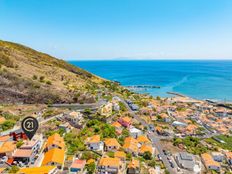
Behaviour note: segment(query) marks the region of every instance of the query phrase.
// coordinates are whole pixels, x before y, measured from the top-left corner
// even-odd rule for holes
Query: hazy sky
[[[0,0],[0,39],[12,41],[24,44],[38,50],[66,60],[71,59],[97,59],[120,58],[124,57],[129,58],[172,58],[185,59],[200,58],[211,59],[215,58],[220,59],[232,59],[232,0]]]

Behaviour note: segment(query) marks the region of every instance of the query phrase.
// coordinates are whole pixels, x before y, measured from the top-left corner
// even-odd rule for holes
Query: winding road
[[[166,155],[164,154],[162,144],[160,141],[160,139],[156,132],[152,132],[148,134],[148,137],[152,140],[153,146],[155,146],[166,168],[169,172],[171,174],[177,174],[177,173],[176,169],[171,167]],[[137,113],[133,111],[126,102],[125,100],[119,97],[124,104],[127,108],[130,113],[133,117],[135,119],[139,122],[145,127],[148,127],[148,124],[136,114]]]

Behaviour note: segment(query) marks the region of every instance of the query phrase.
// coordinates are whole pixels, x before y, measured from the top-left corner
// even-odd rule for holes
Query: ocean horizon
[[[151,88],[139,90],[136,92],[144,93],[148,93],[154,96],[168,97],[172,96],[166,92],[173,92],[182,94],[194,98],[203,100],[205,99],[209,99],[228,102],[232,102],[232,60],[85,60],[79,60],[77,61],[69,61],[69,63],[82,68],[90,72],[106,79],[120,82],[122,86],[145,85],[149,85],[160,86],[160,88]]]

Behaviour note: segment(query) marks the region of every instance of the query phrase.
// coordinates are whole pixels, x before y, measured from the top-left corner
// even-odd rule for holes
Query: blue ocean
[[[160,88],[142,90],[141,92],[149,93],[154,96],[160,96],[164,97],[171,96],[166,92],[174,92],[189,96],[193,98],[200,99],[212,99],[222,101],[232,101],[232,61],[207,60],[190,60],[186,61],[180,60],[172,60],[134,61],[124,61],[69,61],[74,65],[78,66],[90,72],[102,77],[110,80],[119,81],[123,85],[129,86],[134,85],[151,85],[160,86]]]

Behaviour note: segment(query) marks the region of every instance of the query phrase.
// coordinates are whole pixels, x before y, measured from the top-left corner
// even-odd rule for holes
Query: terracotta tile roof
[[[163,130],[163,128],[159,126],[158,126],[154,129],[156,129],[156,131],[162,132]]]
[[[27,157],[28,158],[32,156],[33,151],[32,150],[24,149],[16,149],[16,150],[13,155],[13,157]]]
[[[132,151],[133,152],[138,152],[138,141],[132,137],[129,137],[125,138],[125,139],[123,147],[124,149],[128,149]]]
[[[220,107],[214,109],[215,112],[219,112],[223,113],[226,112],[226,109],[221,107],[219,108]]]
[[[76,116],[80,115],[80,112],[76,112],[74,111],[70,113],[69,112],[69,116],[74,117],[78,117]]]
[[[217,162],[213,160],[212,156],[210,154],[206,153],[205,153],[201,155],[203,161],[207,168],[210,166],[215,166],[220,167],[220,163]]]
[[[138,143],[138,141],[132,137],[126,137],[124,141],[125,142],[131,142]]]
[[[7,168],[0,168],[0,173],[5,173],[5,169]]]
[[[161,113],[160,116],[162,118],[168,118],[168,115],[165,113]]]
[[[11,137],[8,135],[3,135],[5,136],[0,136],[0,142],[4,142],[9,140]]]
[[[128,164],[128,168],[132,168],[135,169],[140,167],[139,162],[138,160],[132,159],[132,161]]]
[[[148,145],[142,145],[140,148],[140,153],[142,154],[146,152],[150,152],[152,154],[153,153],[153,149],[152,146]]]
[[[186,128],[187,131],[192,131],[198,128],[199,127],[193,124],[189,124]]]
[[[126,122],[130,123],[132,119],[131,118],[126,116],[127,117],[122,117],[121,119]]]
[[[16,173],[19,174],[47,174],[56,168],[55,166],[43,166],[41,167],[36,167],[26,168],[22,168]]]
[[[6,120],[4,117],[0,116],[0,124],[3,124]]]
[[[225,153],[225,154],[227,158],[227,159],[231,159],[232,161],[232,152],[229,152]]]
[[[221,127],[216,128],[218,132],[222,133],[223,134],[227,133],[228,131],[229,133],[229,129],[224,126],[225,127],[219,126]]]
[[[115,128],[119,128],[122,127],[120,123],[119,122],[115,122],[111,124],[113,125],[111,126],[117,127]]]
[[[75,159],[70,167],[70,168],[74,168],[81,169],[85,167],[86,161],[87,160],[83,160]]]
[[[0,149],[0,153],[2,153],[13,152],[16,148],[16,143],[12,141],[7,141],[9,142],[5,142],[1,145]]]
[[[54,145],[55,145],[63,149],[64,149],[65,145],[65,143],[63,137],[62,137],[57,133],[53,134],[52,136],[48,137],[47,143],[46,146],[47,147]]]
[[[87,138],[86,142],[90,144],[93,143],[99,143],[100,141],[100,135],[93,135],[95,136],[89,137]]]
[[[54,162],[58,163],[62,165],[64,163],[65,151],[62,149],[54,148],[45,153],[44,158],[42,164],[42,165],[46,165],[50,162]]]
[[[115,167],[119,167],[120,165],[120,160],[117,158],[104,157],[100,159],[98,166],[106,166]]]
[[[104,141],[106,147],[107,146],[113,146],[120,147],[120,145],[116,139],[114,138],[109,138]]]
[[[122,159],[126,158],[126,153],[122,151],[117,151],[114,153],[114,157],[117,158],[124,158]]]
[[[137,140],[139,143],[150,143],[150,141],[146,136],[142,135],[138,137]]]

